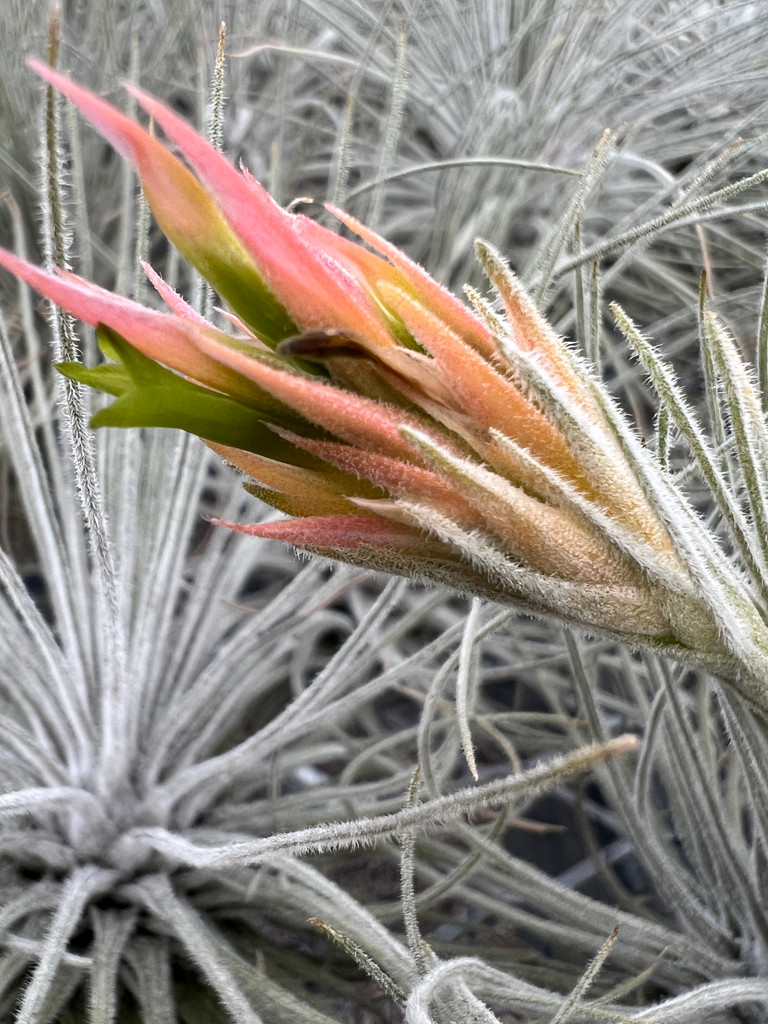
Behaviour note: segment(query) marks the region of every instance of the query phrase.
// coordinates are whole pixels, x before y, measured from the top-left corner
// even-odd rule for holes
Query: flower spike
[[[369,247],[338,236],[308,218],[282,209],[246,171],[239,171],[169,108],[133,85],[129,91],[181,154],[183,161],[140,125],[52,69],[31,61],[38,74],[66,95],[136,169],[158,225],[217,291],[243,336],[235,338],[205,322],[149,268],[148,274],[171,310],[162,314],[111,294],[69,273],[48,273],[0,251],[0,265],[99,330],[104,352],[113,362],[91,369],[69,363],[62,368],[68,375],[113,394],[115,403],[95,417],[96,424],[176,426],[201,435],[223,458],[251,478],[248,489],[293,518],[279,522],[224,525],[259,537],[287,541],[300,549],[376,569],[432,580],[628,640],[683,653],[721,651],[715,618],[676,553],[654,492],[627,457],[618,414],[580,361],[552,331],[498,254],[481,242],[477,252],[508,314],[479,318],[405,255],[343,211],[331,211]]]

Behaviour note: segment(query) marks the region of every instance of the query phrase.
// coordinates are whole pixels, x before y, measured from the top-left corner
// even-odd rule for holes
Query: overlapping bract
[[[109,362],[93,369],[66,363],[62,371],[117,398],[94,418],[95,425],[174,426],[196,433],[254,481],[251,491],[292,518],[234,528],[353,563],[434,580],[611,633],[665,645],[684,646],[694,590],[663,525],[629,467],[588,372],[546,324],[498,254],[483,244],[477,250],[504,308],[503,317],[481,301],[475,314],[385,240],[338,209],[330,211],[366,245],[339,236],[309,218],[281,209],[245,171],[240,172],[165,105],[129,85],[132,94],[186,161],[186,165],[141,126],[61,75],[35,62],[35,70],[70,99],[136,169],[153,215],[170,240],[207,279],[231,310],[237,337],[208,324],[148,270],[170,312],[156,312],[62,271],[44,272],[4,252],[0,263],[82,320],[97,327]]]

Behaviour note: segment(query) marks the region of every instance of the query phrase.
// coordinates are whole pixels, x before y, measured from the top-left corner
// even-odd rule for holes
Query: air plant
[[[271,572],[263,543],[206,526],[202,543],[197,511],[202,490],[218,484],[208,451],[174,434],[112,436],[122,453],[99,464],[82,431],[79,385],[64,380],[62,441],[37,416],[50,394],[37,365],[19,370],[5,321],[0,317],[0,382],[6,450],[24,506],[44,588],[39,607],[11,554],[0,552],[3,737],[0,805],[3,895],[0,910],[0,1014],[23,1022],[144,1020],[329,1022],[332,1002],[350,1004],[348,949],[389,998],[405,1004],[417,976],[408,946],[325,870],[290,858],[292,853],[350,850],[533,794],[638,744],[632,735],[588,747],[470,790],[439,794],[433,784],[416,807],[402,808],[413,767],[414,727],[389,732],[385,746],[368,742],[364,708],[400,680],[401,665],[379,655],[414,632],[407,681],[445,675],[444,657],[463,630],[439,628],[433,644],[423,640],[441,596],[407,592],[404,581],[393,581],[380,593],[366,585],[369,574],[332,573],[316,560],[295,577],[290,557],[274,567],[287,584],[243,613],[241,599],[251,604],[251,574]],[[506,617],[491,609],[472,617],[472,644]],[[254,839],[268,843],[246,866],[227,862]],[[54,167],[50,232],[54,245],[62,238]],[[76,338],[66,317],[57,317],[64,354],[71,355]],[[327,630],[345,638],[331,658],[319,653]],[[312,928],[343,940],[345,953],[333,954]],[[235,517],[243,498],[231,491],[220,507]],[[346,758],[352,768],[346,781],[336,777]],[[91,531],[90,552],[81,528],[83,519]],[[72,467],[60,458],[69,445]]]
[[[64,272],[44,273],[6,256],[13,270],[96,327],[108,364],[86,370],[64,346],[65,426],[76,433],[79,380],[113,394],[115,403],[94,416],[96,425],[175,426],[196,433],[256,482],[247,487],[292,518],[221,530],[197,523],[198,497],[222,476],[203,446],[160,431],[105,432],[98,440],[114,543],[102,536],[97,477],[78,476],[92,540],[90,563],[53,430],[30,417],[8,338],[0,329],[4,431],[46,586],[38,609],[11,558],[0,557],[3,728],[0,1013],[24,1022],[144,1020],[328,1022],[349,1010],[348,975],[305,921],[340,945],[413,1024],[447,1020],[497,1020],[488,1006],[527,1020],[763,1020],[765,1004],[765,738],[760,723],[734,695],[694,673],[675,675],[664,659],[566,635],[566,652],[555,624],[526,620],[482,645],[512,615],[476,601],[462,623],[463,605],[392,580],[379,595],[358,578],[313,559],[277,597],[244,617],[238,605],[255,561],[288,558],[258,539],[280,535],[306,550],[442,582],[715,670],[763,709],[765,431],[757,391],[717,318],[701,310],[705,352],[718,447],[714,454],[668,369],[620,310],[617,319],[660,394],[658,436],[645,448],[588,369],[551,332],[495,251],[478,248],[501,304],[472,293],[473,314],[381,239],[339,212],[378,255],[272,203],[256,184],[202,147],[202,165],[234,192],[223,196],[192,161],[190,129],[173,119],[198,180],[138,126],[81,92],[106,133],[136,162],[157,220],[229,305],[236,336],[215,329],[148,270],[171,316],[124,301]],[[607,804],[596,811],[620,836],[601,856],[608,868],[626,842],[652,879],[641,902],[625,891],[619,906],[581,894],[572,874],[556,879],[509,851],[507,827],[542,788],[594,766]],[[456,722],[534,768],[460,790]],[[718,505],[706,527],[691,510],[666,466],[677,431]],[[569,711],[534,727],[524,711],[495,713],[483,683],[501,679],[507,694],[535,689],[547,706]],[[417,727],[380,729],[369,703],[394,687],[424,707]],[[538,763],[542,753],[614,735],[617,722],[646,734],[639,765],[610,757],[636,748],[630,736]],[[371,906],[370,868],[400,859],[402,899]],[[343,880],[344,852],[371,843],[362,896]],[[324,627],[350,634],[334,654],[313,650]],[[440,919],[473,944],[470,957],[441,940]],[[248,514],[233,488],[216,512],[231,521]],[[47,396],[32,359],[26,395]],[[491,952],[476,943],[500,923],[506,931]],[[649,1009],[634,1004],[633,988],[651,981],[637,1001],[672,996]],[[423,774],[402,807],[416,756]],[[456,675],[456,713],[442,697]],[[246,216],[226,211],[239,195]]]
[[[764,617],[765,585],[746,587],[652,454],[644,449],[599,381],[546,323],[500,254],[478,242],[477,254],[497,293],[501,309],[472,290],[472,311],[384,239],[335,207],[330,211],[367,245],[341,237],[303,214],[282,210],[246,171],[239,172],[173,111],[132,85],[129,91],[184,156],[188,167],[150,132],[57,72],[31,61],[35,71],[67,96],[137,169],[148,204],[164,233],[228,304],[233,335],[201,317],[148,266],[146,272],[171,311],[164,314],[104,290],[64,270],[42,271],[5,252],[0,263],[86,323],[95,326],[108,362],[91,369],[69,360],[58,365],[66,376],[112,394],[116,400],[92,419],[95,426],[174,426],[196,434],[254,481],[246,489],[291,517],[278,522],[228,525],[259,537],[286,540],[301,550],[411,577],[432,580],[639,645],[653,647],[716,671],[759,708],[768,708],[763,672],[768,646]],[[754,389],[716,317],[706,314],[706,335],[730,387],[731,414],[753,446],[740,449],[755,522],[749,523],[698,439],[696,443],[754,578],[765,581],[767,553],[763,530],[766,487],[756,446],[768,453],[768,439]],[[615,313],[625,335],[655,374],[663,399],[674,393],[674,383],[622,310]]]

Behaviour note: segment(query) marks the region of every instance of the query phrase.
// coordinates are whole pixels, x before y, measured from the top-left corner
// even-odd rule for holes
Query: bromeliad
[[[713,612],[703,603],[650,487],[628,457],[616,409],[575,353],[554,334],[501,257],[487,244],[477,244],[478,256],[498,294],[503,312],[476,295],[473,312],[392,245],[339,209],[329,211],[365,244],[343,238],[308,217],[281,209],[246,171],[240,172],[168,107],[131,85],[128,89],[186,162],[134,121],[55,71],[33,61],[37,73],[68,97],[136,169],[148,204],[162,231],[226,302],[234,334],[208,323],[148,267],[146,272],[170,311],[159,312],[115,295],[64,270],[43,271],[3,252],[0,264],[98,331],[107,362],[92,369],[71,361],[58,367],[66,376],[114,395],[114,403],[94,415],[93,425],[177,427],[196,434],[253,481],[247,489],[290,517],[276,522],[229,526],[260,537],[282,539],[303,550],[367,567],[428,579],[632,641],[716,660],[720,645]]]

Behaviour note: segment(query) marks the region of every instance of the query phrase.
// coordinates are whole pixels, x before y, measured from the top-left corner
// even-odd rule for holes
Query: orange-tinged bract
[[[676,555],[663,523],[623,454],[614,429],[595,397],[595,383],[573,352],[553,333],[497,253],[484,244],[477,249],[506,311],[506,319],[473,312],[397,249],[342,211],[331,211],[369,247],[339,236],[308,217],[281,209],[247,172],[240,172],[171,110],[133,86],[130,92],[181,154],[177,157],[151,133],[64,76],[36,62],[33,69],[71,100],[135,168],[159,227],[209,281],[230,309],[237,336],[208,324],[148,268],[148,275],[171,312],[157,312],[103,290],[65,271],[42,271],[2,251],[0,263],[56,303],[96,327],[109,362],[93,369],[65,363],[62,373],[115,395],[115,403],[95,416],[96,424],[179,427],[197,434],[254,481],[248,488],[293,519],[232,527],[258,536],[288,541],[299,548],[356,564],[436,581],[636,641],[683,648],[695,588]]]

